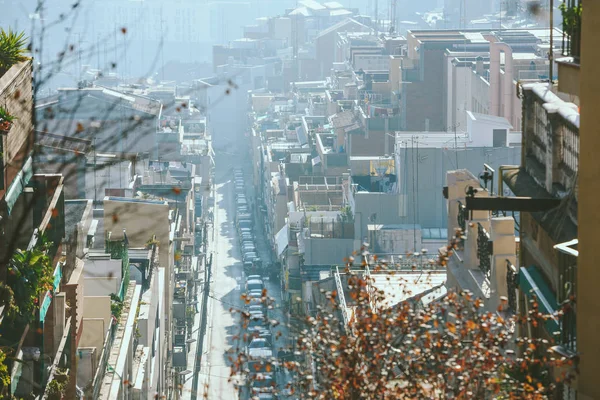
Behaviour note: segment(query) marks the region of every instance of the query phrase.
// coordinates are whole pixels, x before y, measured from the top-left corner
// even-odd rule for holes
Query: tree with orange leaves
[[[346,266],[348,293],[352,301],[352,317],[344,321],[338,294],[334,291],[326,293],[327,301],[318,307],[316,315],[305,319],[303,328],[297,332],[296,354],[305,356],[305,362],[287,362],[284,367],[295,371],[295,378],[289,385],[290,390],[300,399],[440,399],[445,398],[468,399],[539,399],[551,397],[559,386],[551,371],[567,362],[553,357],[549,351],[551,343],[544,339],[516,337],[514,326],[522,322],[541,323],[546,317],[539,312],[533,300],[527,321],[520,321],[504,313],[483,311],[483,300],[474,297],[471,293],[450,291],[440,299],[426,304],[417,296],[390,307],[385,301],[384,294],[374,286],[371,275],[362,271],[350,270],[350,261]],[[372,270],[382,267],[376,264]]]

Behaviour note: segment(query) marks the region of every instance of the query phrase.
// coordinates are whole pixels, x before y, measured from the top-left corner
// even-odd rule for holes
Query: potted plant
[[[566,1],[560,4],[559,8],[562,14],[563,19],[562,26],[564,33],[568,35],[569,39],[569,45],[570,55],[574,57],[579,57],[579,52],[582,9],[582,2],[577,2],[572,5],[568,5]]]
[[[10,114],[8,112],[5,108],[0,106],[0,134],[7,134],[8,132],[11,128],[13,123],[16,118]]]
[[[4,29],[0,29],[0,76],[4,75],[12,66],[20,62],[26,61],[28,58],[25,54],[27,50],[26,45],[27,39],[24,35],[24,32],[18,33],[11,30],[5,31]]]

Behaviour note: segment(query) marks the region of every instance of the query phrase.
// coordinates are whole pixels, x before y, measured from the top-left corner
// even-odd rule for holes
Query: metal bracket
[[[548,211],[557,207],[560,205],[562,200],[557,198],[542,198],[520,197],[473,197],[467,196],[465,200],[466,201],[465,208],[470,211],[510,211],[533,212],[539,212]]]

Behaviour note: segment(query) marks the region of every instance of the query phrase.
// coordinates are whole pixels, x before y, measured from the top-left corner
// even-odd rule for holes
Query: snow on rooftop
[[[288,15],[294,16],[295,15],[301,15],[307,17],[312,15],[310,11],[309,11],[307,7],[299,7],[290,12]]]
[[[329,9],[337,9],[344,8],[344,6],[338,2],[332,1],[334,2],[326,2],[322,5]]]
[[[313,0],[301,0],[300,3],[301,4],[309,9],[317,11],[318,10],[324,10],[327,8],[325,7],[319,3]]]
[[[354,14],[350,11],[343,9],[333,9],[335,10],[331,10],[330,15],[333,16],[338,16],[350,15]]]
[[[523,90],[531,90],[545,103],[544,108],[550,113],[557,112],[565,119],[570,122],[578,129],[579,129],[580,118],[579,109],[574,103],[566,102],[561,99],[550,90],[547,82],[536,82],[522,85]]]

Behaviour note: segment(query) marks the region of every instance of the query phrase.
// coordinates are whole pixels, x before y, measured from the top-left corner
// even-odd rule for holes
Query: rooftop
[[[65,235],[68,242],[71,238],[71,236],[74,232],[73,228],[80,222],[81,222],[84,215],[86,209],[91,202],[91,200],[84,199],[78,200],[65,200],[64,205],[65,208],[64,212]]]
[[[446,271],[394,271],[389,273],[371,273],[370,276],[373,280],[373,286],[384,293],[385,301],[385,305],[391,307],[425,293],[429,293],[433,289],[437,289],[432,293],[423,297],[420,301],[426,304],[446,294],[445,288],[446,276]]]
[[[57,150],[69,152],[77,154],[86,154],[91,148],[92,141],[91,140],[75,137],[66,136],[43,131],[36,131],[36,144],[45,147]]]

